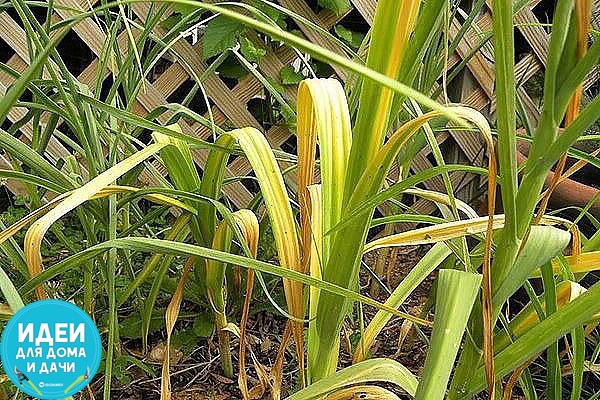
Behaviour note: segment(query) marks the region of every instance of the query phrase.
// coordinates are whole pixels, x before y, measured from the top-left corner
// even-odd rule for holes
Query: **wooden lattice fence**
[[[217,124],[238,127],[252,126],[263,130],[272,147],[279,148],[294,134],[284,125],[275,125],[265,131],[248,109],[249,100],[262,95],[264,88],[260,81],[251,74],[246,75],[231,89],[216,72],[209,74],[203,84],[212,104],[212,113]],[[515,22],[518,28],[519,47],[526,49],[515,64],[520,98],[533,121],[538,118],[539,106],[525,89],[526,83],[544,68],[544,62],[548,47],[548,32],[533,12],[541,5],[539,0],[534,0],[516,15]],[[175,59],[152,81],[146,80],[133,109],[138,114],[145,115],[159,106],[168,103],[167,99],[194,76],[201,76],[207,69],[201,54],[201,42],[193,45],[181,38],[174,46],[174,50],[187,61],[185,66]],[[460,101],[489,115],[494,113],[494,76],[493,53],[487,44],[477,51],[466,64],[465,78],[461,90]],[[25,31],[7,11],[0,13],[0,37],[12,51],[1,56],[14,70],[23,71],[30,62]],[[105,38],[104,32],[91,17],[72,28],[93,54],[93,59],[78,75],[78,80],[92,86]],[[246,34],[255,46],[262,47],[267,54],[257,63],[261,73],[275,81],[280,81],[280,71],[295,60],[298,55],[288,47],[281,47],[274,51],[265,45],[256,33]],[[491,12],[488,4],[461,41],[456,52],[448,61],[447,70],[451,70],[472,53],[485,33],[491,31]],[[479,139],[471,133],[454,131],[440,134],[439,143],[449,140],[455,143],[463,161],[475,164],[481,163],[484,157]],[[278,0],[281,5],[328,30],[344,18],[324,9],[317,13],[303,0]],[[253,195],[241,182],[226,186],[226,193],[237,207],[245,206]],[[298,27],[309,40],[343,55],[345,51],[300,22]],[[58,11],[59,7],[77,9],[89,9],[90,5],[87,0],[56,0],[55,22],[71,15],[66,11]],[[377,0],[352,0],[353,7],[368,24],[372,23]],[[182,120],[180,124],[184,133],[204,138],[211,136],[211,130],[198,123],[188,123]],[[246,158],[238,157],[228,167],[228,176],[246,176],[251,170]],[[48,146],[47,157],[56,161],[70,153],[58,140],[53,138]],[[426,148],[416,158],[412,166],[414,171],[420,171],[433,166],[427,156],[430,150]],[[144,22],[150,10],[149,4],[135,3],[132,7],[138,22]],[[474,177],[456,173],[451,176],[453,182],[464,188]],[[16,122],[25,115],[26,110],[14,107],[8,117],[10,121]],[[31,141],[32,128],[29,123],[20,128],[23,142]],[[0,72],[0,94],[12,83],[12,78]],[[426,184],[432,189],[444,191],[442,179],[433,179]],[[284,97],[292,103],[295,99],[295,87],[285,86]],[[432,205],[422,200],[414,205],[414,209],[427,213]],[[15,193],[21,193],[23,189],[18,182],[6,181],[6,185]],[[451,39],[461,28],[459,21],[453,20],[449,32]],[[586,80],[586,88],[597,82],[600,67]],[[200,167],[205,163],[206,152],[196,151],[194,156]],[[333,68],[338,79],[345,80],[348,76],[342,68]],[[0,168],[11,168],[9,160],[0,154]],[[152,175],[145,173],[141,178],[147,185],[152,183]],[[125,45],[128,39],[124,31],[118,39]],[[164,32],[158,26],[154,33],[160,36]],[[168,113],[160,117],[162,123],[168,119]],[[595,9],[600,9],[600,0],[595,0]]]

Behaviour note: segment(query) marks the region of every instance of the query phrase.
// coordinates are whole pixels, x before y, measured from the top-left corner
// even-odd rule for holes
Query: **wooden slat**
[[[483,90],[490,96],[492,95],[494,84],[494,71],[490,62],[483,56],[481,52],[477,52],[467,63],[468,68],[475,77]],[[481,40],[479,36],[473,32],[473,29],[469,29],[465,34],[458,45],[457,50],[458,55],[462,58],[468,56],[471,51]],[[451,38],[455,37],[461,28],[460,24],[455,19],[450,26],[450,34]]]
[[[27,196],[28,192],[21,182],[11,179],[2,179],[0,182],[0,186],[6,186],[7,189],[14,194],[20,196]],[[12,165],[9,160],[0,154],[0,169],[8,170],[12,170],[14,169]]]
[[[376,7],[376,1],[372,0],[352,0],[352,3],[367,22],[367,23],[372,26],[375,15]]]
[[[525,7],[520,12],[515,15],[515,23],[520,31],[526,39],[540,62],[545,65],[545,62],[548,51],[549,43],[549,39],[544,27],[540,25],[538,20],[529,7]]]

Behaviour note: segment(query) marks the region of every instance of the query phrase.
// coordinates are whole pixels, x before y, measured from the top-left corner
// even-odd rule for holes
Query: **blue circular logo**
[[[44,399],[62,399],[77,393],[85,388],[97,371],[101,360],[102,346],[98,329],[88,314],[74,304],[60,300],[41,300],[32,303],[19,310],[10,320],[3,331],[0,347],[0,354],[5,371],[10,380],[22,391],[34,397]]]

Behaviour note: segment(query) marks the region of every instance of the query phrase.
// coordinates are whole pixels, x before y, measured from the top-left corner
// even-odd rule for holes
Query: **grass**
[[[89,314],[102,314],[105,349],[103,399],[110,399],[112,382],[128,359],[121,346],[123,324],[119,310],[137,304],[142,311],[129,317],[146,352],[158,310],[165,306],[166,354],[162,363],[161,398],[172,397],[170,348],[184,299],[203,309],[197,321],[216,327],[222,373],[229,378],[236,374],[230,336],[239,336],[238,374],[242,396],[247,400],[246,329],[255,278],[268,295],[266,279],[275,279],[286,303],[272,305],[288,319],[279,354],[293,341],[298,373],[297,390],[281,387],[282,356],[257,386],[277,399],[285,391],[290,399],[341,398],[365,393],[397,399],[396,395],[372,382],[388,381],[417,399],[466,399],[485,391],[489,399],[509,398],[516,383],[530,400],[541,390],[556,400],[566,395],[561,372],[568,365],[573,373],[569,396],[574,399],[582,394],[585,364],[592,361],[585,340],[594,330],[600,296],[600,285],[575,286],[599,265],[598,233],[586,238],[571,221],[546,215],[547,194],[542,191],[547,173],[594,124],[600,114],[600,96],[581,107],[582,82],[600,58],[600,40],[587,45],[589,2],[559,0],[555,8],[544,77],[542,110],[525,166],[516,166],[518,104],[514,64],[513,14],[521,8],[494,1],[491,38],[494,46],[497,109],[494,121],[465,106],[439,103],[430,96],[445,65],[439,59],[449,49],[446,22],[459,11],[453,2],[379,0],[364,56],[353,61],[280,28],[272,8],[210,4],[188,0],[171,1],[185,16],[160,37],[154,33],[167,9],[166,3],[153,3],[143,25],[128,16],[138,2],[102,3],[89,12],[79,11],[61,23],[40,24],[26,1],[10,2],[29,36],[32,63],[22,74],[1,63],[0,68],[15,79],[0,103],[0,123],[17,106],[30,110],[16,126],[0,130],[0,145],[13,168],[0,171],[0,175],[23,184],[31,213],[1,228],[0,245],[9,262],[1,264],[0,289],[13,312],[36,298],[81,296],[79,302]],[[300,81],[295,107],[249,60],[257,54],[245,45],[230,51],[278,103],[279,117],[296,129],[297,153],[289,154],[272,149],[264,134],[253,127],[226,128],[178,103],[160,108],[143,117],[132,112],[146,76],[165,54],[187,63],[174,45],[181,27],[208,13],[222,16],[210,29],[236,28],[230,32],[234,45],[250,29],[352,74],[345,88],[337,79],[315,78]],[[383,303],[358,291],[363,254],[376,248],[434,244]],[[67,31],[88,18],[103,18],[106,37],[93,89],[83,86],[69,71],[55,48]],[[393,359],[370,359],[373,343],[392,317],[401,317],[418,326],[432,327],[426,361],[418,376]],[[484,138],[488,168],[447,164],[435,138],[437,131],[467,128]],[[235,209],[225,192],[227,164],[232,156],[247,158],[258,190],[247,208]],[[341,328],[357,303],[378,308],[376,316],[366,324],[354,352],[355,365],[339,370]],[[457,199],[449,172],[466,171],[483,175],[487,181],[487,215],[480,218],[470,205]],[[407,297],[435,270],[438,278],[430,300],[434,316],[409,314],[401,308]],[[441,218],[404,212],[408,195],[429,200],[439,207]],[[432,148],[436,166],[412,176],[408,168],[426,143]],[[73,268],[82,271],[79,290],[49,291],[48,280],[70,281]],[[214,139],[207,140],[182,132],[181,125],[187,118],[211,130]],[[259,237],[267,224],[272,234],[276,258],[259,251]],[[530,299],[517,316],[506,311],[513,295],[522,288]],[[529,365],[544,352],[545,380],[534,386]],[[46,259],[41,250],[51,233],[66,257]],[[240,314],[227,298],[242,291],[240,269],[246,269],[246,298]],[[223,54],[215,58],[205,75],[194,77],[195,90],[204,91],[203,81],[227,60]],[[43,155],[59,139],[70,155],[56,162]],[[441,175],[445,193],[421,189],[421,183]],[[32,125],[32,141],[26,145],[12,134],[26,124]],[[430,225],[396,233],[398,221],[424,221]],[[58,222],[66,219],[77,228],[78,240],[64,234]],[[501,190],[503,214],[495,214],[496,181]],[[373,238],[373,226],[389,224],[384,237]],[[201,149],[207,157],[200,174],[194,158]],[[530,283],[541,276],[544,293],[538,297]],[[389,181],[387,176],[394,165],[401,167],[400,179]],[[109,90],[101,88],[106,71],[114,72]],[[375,209],[388,204],[390,214],[377,220]],[[560,352],[562,340],[570,344],[567,362]],[[231,46],[227,40],[210,46],[222,46],[225,55]],[[127,40],[117,40],[118,31],[125,30]],[[47,3],[49,14],[59,5]],[[468,21],[484,3],[479,1]]]

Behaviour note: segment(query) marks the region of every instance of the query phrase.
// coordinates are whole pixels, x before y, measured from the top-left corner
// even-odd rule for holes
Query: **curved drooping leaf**
[[[416,378],[408,369],[397,362],[389,359],[372,359],[354,365],[322,379],[286,398],[286,400],[304,400],[319,399],[328,394],[346,386],[378,381],[392,383],[398,386],[411,395],[414,395],[418,383]]]
[[[385,310],[395,315],[412,321],[418,324],[429,326],[430,322],[416,317],[387,306],[371,298],[328,282],[311,277],[302,273],[254,259],[189,244],[149,238],[128,237],[116,239],[98,244],[58,262],[24,284],[19,290],[20,294],[27,293],[36,288],[39,284],[64,272],[78,263],[96,257],[112,248],[155,253],[170,254],[187,257],[200,257],[219,261],[270,274],[319,288],[323,292],[330,292],[347,298],[351,301],[358,301],[376,308]]]
[[[25,236],[25,256],[30,272],[31,276],[36,276],[42,271],[41,243],[45,234],[51,225],[64,215],[83,203],[87,201],[118,178],[136,166],[162,149],[165,144],[152,144],[105,171],[81,187],[76,189],[55,207],[42,217],[32,224]],[[41,299],[48,297],[41,286],[36,289],[37,297]]]
[[[290,201],[281,172],[275,159],[273,152],[263,134],[254,128],[245,128],[231,131],[225,134],[234,138],[243,150],[251,165],[259,183],[271,225],[281,265],[295,272],[302,272],[302,266],[300,256],[300,245]],[[303,287],[300,282],[283,279],[286,301],[291,315],[298,320],[303,320],[304,314]],[[304,342],[301,323],[295,322],[294,327],[294,337],[302,370],[304,365]]]
[[[350,117],[343,87],[337,80],[329,79],[304,80],[299,86],[298,95],[298,145],[299,193],[303,193],[306,187],[315,183],[314,175],[316,146],[318,140],[320,153],[320,166],[322,202],[322,231],[327,232],[338,223],[343,214],[344,183],[348,167],[348,159],[352,142]],[[329,244],[334,235],[328,235],[322,238],[324,252],[321,256],[324,263],[328,258]],[[309,233],[304,227],[303,240],[307,240]],[[306,212],[305,207],[301,207],[301,213]]]
[[[113,194],[124,193],[130,193],[135,199],[135,196],[140,196],[159,204],[176,207],[194,214],[196,211],[182,202],[162,194],[156,188],[154,191],[159,193],[152,193],[144,189],[139,189],[127,186],[111,185],[102,189],[98,192],[90,196],[88,199],[95,199],[107,197]],[[74,191],[69,191],[59,195],[46,204],[27,215],[7,228],[0,232],[0,245],[22,229],[29,224],[35,221],[56,207],[65,199],[74,193]],[[165,190],[166,193],[173,193],[171,192]]]
[[[344,212],[343,204],[346,174],[348,170],[348,160],[352,139],[349,112],[343,87],[338,81],[331,79],[312,79],[301,82],[298,92],[298,188],[301,218],[303,270],[310,270],[312,276],[320,278],[327,263],[332,242],[335,238],[335,234],[323,236],[323,232],[328,231],[339,222]],[[310,382],[314,370],[323,366],[315,362],[320,340],[313,320],[309,325],[308,347],[308,376]],[[318,140],[319,145],[321,185],[310,186],[315,183],[316,149]],[[311,315],[315,317],[319,298],[318,291],[311,288],[310,309]],[[332,353],[332,358],[328,360],[329,372],[334,372],[337,365],[337,353]]]
[[[494,289],[493,296],[493,307],[494,315],[497,315],[505,301],[519,288],[523,285],[524,281],[537,269],[561,253],[564,248],[568,245],[571,239],[571,234],[567,231],[548,226],[532,226],[527,241],[520,252],[513,266],[509,271],[504,280]]]
[[[214,260],[206,260],[206,286],[208,298],[215,315],[215,324],[218,331],[217,334],[219,339],[221,364],[225,376],[229,377],[233,377],[233,368],[230,349],[229,334],[224,330],[227,326],[225,284],[226,263]],[[252,256],[256,257],[256,253],[258,245],[259,231],[259,223],[254,213],[249,210],[243,209],[235,212],[230,215],[232,221],[236,226],[230,226],[230,221],[225,220],[218,225],[214,235],[212,247],[214,249],[229,252],[231,247],[233,236],[233,229],[239,229],[243,238],[249,246]]]
[[[487,228],[488,217],[480,217],[470,219],[457,221],[447,222],[416,229],[380,238],[366,244],[364,248],[364,253],[369,252],[380,248],[428,244],[470,235],[480,234],[485,232]],[[550,225],[563,224],[569,222],[561,218],[546,216],[540,222]],[[496,230],[504,227],[505,217],[502,213],[494,216],[492,229]],[[535,271],[535,268],[529,271],[529,275]],[[558,232],[551,231],[557,234],[558,236]]]

